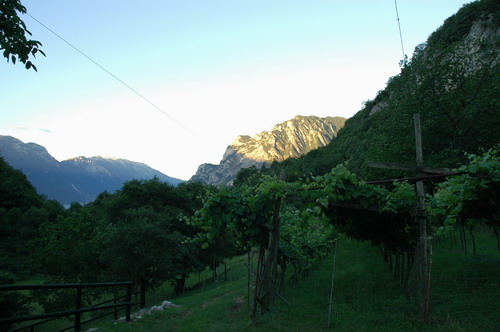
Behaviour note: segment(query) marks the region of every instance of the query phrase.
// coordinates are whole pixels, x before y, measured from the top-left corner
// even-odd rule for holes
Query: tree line
[[[177,292],[183,291],[186,278],[189,274],[218,264],[222,258],[203,248],[198,244],[186,241],[199,232],[197,228],[184,222],[201,206],[203,196],[213,188],[196,183],[184,183],[174,187],[155,178],[150,180],[135,180],[125,183],[121,189],[114,193],[101,193],[94,202],[84,205],[74,203],[66,210],[60,204],[39,195],[23,174],[0,159],[0,284],[7,284],[36,275],[43,275],[46,281],[52,283],[116,281],[137,281],[143,277],[150,286],[157,286],[165,282],[171,282]],[[38,298],[48,310],[64,308],[65,295],[46,297],[41,294]],[[11,307],[1,312],[7,314],[20,308]],[[17,303],[27,302],[19,296]],[[7,299],[0,300],[7,307]],[[232,246],[225,249],[231,252]]]

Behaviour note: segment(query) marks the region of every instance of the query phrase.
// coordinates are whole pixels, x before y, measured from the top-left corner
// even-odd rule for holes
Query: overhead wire
[[[182,123],[176,119],[154,103],[147,98],[142,94],[118,77],[96,61],[89,56],[60,35],[39,20],[28,13],[25,13],[30,17],[58,38],[68,45],[106,73],[112,77],[131,91],[171,120],[195,137],[205,143],[208,143],[204,140],[198,134]]]
[[[397,0],[394,0],[397,17],[397,19],[399,31],[401,46],[402,51],[403,59],[405,59],[406,54],[405,54],[403,42],[402,30],[401,29],[400,20],[397,3]]]

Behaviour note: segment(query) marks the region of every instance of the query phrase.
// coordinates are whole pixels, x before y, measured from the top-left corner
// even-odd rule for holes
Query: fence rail
[[[64,329],[62,331],[68,330],[74,327],[74,332],[81,332],[81,324],[95,320],[95,318],[82,322],[81,319],[83,313],[105,310],[110,309],[115,309],[115,311],[99,316],[102,317],[115,313],[117,308],[121,308],[125,307],[126,312],[125,321],[130,321],[131,311],[132,305],[140,304],[141,308],[145,308],[145,280],[142,279],[140,285],[140,291],[132,292],[133,281],[121,282],[88,283],[52,284],[28,285],[0,285],[0,291],[13,291],[28,290],[51,289],[76,289],[75,300],[75,308],[71,310],[19,317],[15,317],[0,319],[0,326],[3,325],[43,319],[50,319],[29,325],[8,330],[11,331],[17,331],[27,329],[34,332],[34,327],[57,318],[74,315],[75,320],[74,325]],[[87,288],[98,288],[101,287],[126,287],[126,295],[106,301],[93,306],[82,307],[82,289]],[[132,301],[132,295],[140,293],[140,302],[137,303]],[[116,303],[116,301],[125,298],[124,302]],[[114,304],[105,304],[110,302],[115,302]]]

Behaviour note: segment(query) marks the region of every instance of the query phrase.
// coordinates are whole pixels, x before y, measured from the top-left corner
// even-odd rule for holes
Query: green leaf
[[[328,198],[319,198],[317,201],[320,205],[326,208],[329,206],[329,202]]]

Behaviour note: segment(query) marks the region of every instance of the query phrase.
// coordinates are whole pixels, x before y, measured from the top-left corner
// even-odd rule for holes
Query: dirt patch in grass
[[[238,313],[241,309],[243,305],[244,301],[244,300],[243,296],[240,296],[234,299],[234,303],[231,309],[231,313],[233,314]]]
[[[214,297],[209,300],[205,301],[201,306],[202,310],[204,310],[210,305],[216,301],[228,295],[229,293],[227,292],[222,295]]]

